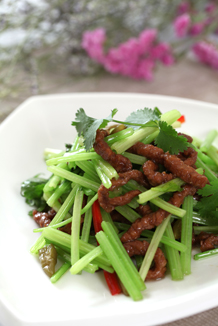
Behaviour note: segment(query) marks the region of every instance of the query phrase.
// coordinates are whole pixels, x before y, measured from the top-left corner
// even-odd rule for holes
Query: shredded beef
[[[164,219],[170,214],[166,211],[160,208],[155,212],[152,212],[143,216],[142,218],[138,218],[131,226],[123,235],[121,238],[121,240],[123,243],[137,239],[140,235],[142,231],[147,229],[151,229],[161,224]],[[196,191],[195,187],[186,184],[181,192],[175,192],[169,201],[171,204],[177,207],[180,207],[183,202],[184,198],[189,195],[193,196]]]
[[[121,186],[125,185],[128,181],[132,179],[136,181],[140,184],[144,186],[148,185],[147,181],[143,173],[138,170],[132,170],[127,172],[121,173],[120,172],[119,177],[117,180],[113,179],[112,180],[112,185],[108,190],[103,184],[99,187],[98,194],[98,198],[100,206],[105,210],[105,211],[110,213],[116,206],[122,206],[127,204],[135,197],[141,193],[141,191],[137,190],[132,190],[123,195],[117,197],[111,198],[109,198],[109,191],[112,191]]]
[[[207,176],[201,175],[192,167],[186,164],[180,159],[174,155],[168,154],[170,153],[165,153],[163,156],[165,168],[172,173],[177,177],[181,179],[185,182],[194,186],[198,188],[203,188],[208,182]]]
[[[197,153],[191,149],[189,149],[179,156],[183,155],[184,163],[180,158],[175,155],[173,155],[166,153],[161,149],[153,145],[149,144],[145,144],[138,142],[130,148],[129,151],[136,154],[144,156],[155,163],[164,165],[165,168],[175,176],[180,178],[187,183],[191,184],[198,188],[202,188],[209,182],[206,176],[200,174],[190,165],[194,165],[197,157]]]
[[[216,248],[214,247],[218,245],[218,236],[216,235],[204,232],[200,232],[200,234],[196,235],[193,236],[193,243],[195,244],[200,243],[200,249],[202,252],[210,250]]]
[[[108,162],[115,168],[118,173],[129,171],[132,169],[132,164],[129,159],[120,154],[117,154],[113,152],[108,144],[104,141],[104,137],[108,135],[108,133],[106,130],[98,129],[96,133],[96,137],[95,142],[93,146],[96,153],[100,155],[104,160]]]
[[[155,254],[154,259],[154,267],[151,268],[148,272],[146,278],[146,280],[156,280],[164,277],[165,271],[166,273],[166,268],[167,262],[165,257],[161,249],[159,248],[158,248]],[[131,257],[134,255],[145,255],[146,252],[149,246],[149,243],[144,240],[142,241],[136,240],[123,244],[129,256]]]
[[[151,186],[157,186],[173,179],[174,177],[172,173],[169,173],[169,174],[164,171],[162,172],[158,172],[159,166],[159,165],[150,160],[147,160],[143,165],[143,171],[145,175]]]
[[[132,147],[128,149],[129,152],[143,156],[150,160],[151,160],[158,164],[162,164],[163,163],[163,159],[162,156],[164,153],[164,151],[160,148],[151,144],[145,144],[141,142],[137,142],[137,143],[132,146]]]
[[[198,153],[193,148],[189,147],[188,148],[188,149],[181,153],[181,152],[176,156],[179,158],[187,165],[194,167],[194,166],[196,162]]]
[[[51,209],[47,212],[40,212],[36,210],[33,210],[33,218],[37,223],[40,227],[47,227],[56,214],[56,211],[53,209]]]
[[[192,144],[193,138],[192,137],[184,133],[179,132],[178,135],[180,136],[184,136],[190,144],[191,142]]]
[[[149,205],[147,204],[145,205],[139,205],[136,209],[137,212],[142,216],[143,216],[152,212],[152,211]]]

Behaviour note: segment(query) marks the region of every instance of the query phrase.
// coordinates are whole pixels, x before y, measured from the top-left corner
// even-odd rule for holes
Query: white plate
[[[43,272],[36,257],[30,254],[30,248],[38,236],[32,232],[36,225],[27,214],[29,208],[20,195],[20,186],[22,181],[40,172],[47,173],[42,154],[45,147],[65,149],[63,144],[73,142],[75,131],[71,124],[75,117],[75,111],[82,106],[89,115],[96,117],[106,117],[114,107],[119,108],[118,118],[123,119],[133,110],[149,107],[153,108],[157,105],[163,112],[173,109],[178,109],[187,118],[182,130],[198,137],[204,137],[211,128],[217,128],[218,118],[218,105],[185,99],[153,95],[108,93],[92,94],[81,93],[32,97],[26,101],[1,124],[0,129],[1,164],[0,173],[0,257],[1,261],[0,276],[0,322],[4,325],[52,326],[63,325],[90,326],[111,325],[116,326],[124,324],[128,326],[134,324],[140,326],[157,325],[195,314],[218,305],[218,257],[210,258],[192,264],[192,274],[181,281],[173,282],[168,275],[161,281],[147,283],[147,288],[144,292],[144,299],[139,302],[134,302],[129,298],[122,295],[113,297],[109,294],[101,273],[90,275],[86,273],[74,277],[68,273],[53,286]]]

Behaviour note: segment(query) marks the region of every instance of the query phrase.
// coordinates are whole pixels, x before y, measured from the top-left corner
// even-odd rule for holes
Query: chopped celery
[[[83,225],[82,227],[81,238],[82,241],[88,242],[90,234],[91,225],[92,221],[92,210],[90,206],[86,211],[85,213]],[[91,196],[89,196],[87,200],[87,205],[90,202],[93,197]],[[81,212],[80,213],[82,216]]]
[[[175,206],[167,202],[160,198],[155,198],[149,201],[151,202],[162,209],[170,213],[182,218],[185,214],[187,212],[183,209]]]
[[[100,166],[98,161],[96,160],[92,160],[93,163],[96,171],[102,183],[105,187],[105,188],[109,189],[112,185],[112,184],[109,177],[107,176],[101,168],[101,166]]]
[[[216,138],[218,135],[218,134],[217,130],[214,129],[212,130],[208,133],[206,137],[200,146],[200,150],[207,153],[211,146],[213,142]]]
[[[103,253],[102,249],[98,246],[91,251],[75,262],[74,263],[70,269],[71,274],[77,274],[81,272],[85,267],[97,257]]]
[[[110,223],[103,221],[102,224],[102,228],[107,236],[111,244],[114,248],[119,258],[122,262],[124,266],[126,271],[128,271],[129,274],[135,285],[142,291],[146,288],[144,283],[133,263],[122,244],[114,229]]]
[[[181,264],[180,256],[178,250],[167,245],[165,245],[165,250],[171,274],[172,280],[181,280],[185,277],[184,276]],[[170,223],[169,222],[166,228],[165,233],[166,236],[174,241],[176,241],[175,240],[172,228]]]
[[[48,168],[49,171],[70,181],[83,187],[89,188],[94,191],[97,192],[100,185],[100,183],[95,182],[81,176],[69,171],[67,171],[61,168],[53,166],[52,166]]]
[[[186,276],[187,275],[191,273],[191,260],[192,240],[192,225],[193,205],[193,197],[191,196],[186,196],[182,205],[182,206],[186,211],[186,213],[182,220],[181,239],[181,243],[182,243],[187,246],[187,250],[185,252],[181,253],[181,261],[183,272]]]
[[[194,255],[194,259],[196,260],[200,260],[205,258],[209,258],[210,257],[218,254],[218,248],[214,248],[216,249],[212,249],[204,252],[199,253]]]
[[[186,251],[187,247],[183,244],[182,244],[178,241],[174,240],[171,238],[165,235],[163,235],[160,241],[162,243],[177,250],[182,252]],[[119,230],[123,230],[127,231],[129,229],[130,225],[124,223],[120,223],[116,222],[114,224],[116,225]],[[146,238],[152,238],[154,234],[154,232],[150,230],[144,230],[143,232],[142,230],[141,236],[145,237]]]
[[[72,265],[78,261],[80,257],[79,250],[79,242],[80,232],[81,216],[81,212],[83,197],[83,191],[79,190],[77,190],[77,192],[75,196],[75,200],[74,202],[72,219],[71,230],[71,263]]]
[[[139,273],[141,276],[144,281],[146,277],[157,249],[159,245],[159,243],[164,233],[167,226],[170,221],[171,215],[169,215],[156,229],[153,236],[147,251],[143,260],[143,262],[139,271]]]
[[[142,300],[143,296],[142,297],[141,291],[134,283],[130,276],[123,265],[122,262],[117,254],[116,250],[114,248],[106,235],[103,231],[99,231],[96,235],[97,240],[99,243],[103,251],[110,261],[113,267],[117,274],[127,291],[134,301]]]
[[[52,283],[56,283],[69,269],[71,265],[69,264],[71,263],[64,262],[62,266],[54,273],[50,279]]]

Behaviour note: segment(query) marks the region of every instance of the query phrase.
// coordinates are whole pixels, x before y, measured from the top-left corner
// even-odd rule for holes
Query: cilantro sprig
[[[127,126],[131,126],[134,130],[141,127],[156,127],[160,129],[159,135],[155,138],[155,143],[158,147],[162,148],[165,152],[168,151],[172,154],[177,154],[187,149],[188,145],[187,139],[183,136],[179,136],[175,129],[174,129],[164,121],[161,121],[161,112],[156,106],[153,110],[148,108],[141,109],[133,112],[123,121],[118,120],[114,119],[115,114],[119,111],[116,109],[112,110],[110,115],[104,119],[97,119],[87,116],[83,108],[81,108],[77,111],[75,121],[72,122],[72,125],[75,126],[79,136],[84,136],[84,144],[87,151],[91,149],[95,140],[96,134],[97,129],[105,128],[109,122],[121,123]]]
[[[209,184],[207,185],[203,188],[199,190],[198,189],[198,194],[202,196],[201,200],[197,203],[195,207],[199,212],[201,216],[206,217],[214,217],[218,218],[218,209],[217,211],[218,205],[218,178],[217,180],[211,181],[210,186]]]
[[[160,131],[158,135],[155,140],[155,144],[166,152],[168,151],[172,154],[176,154],[176,155],[180,152],[182,152],[187,149],[187,139],[183,136],[178,134],[174,128],[170,125],[169,125],[164,121],[159,121],[159,127]]]

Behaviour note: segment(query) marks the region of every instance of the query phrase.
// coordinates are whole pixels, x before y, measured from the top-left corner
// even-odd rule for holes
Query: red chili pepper
[[[120,294],[122,292],[117,276],[115,272],[114,273],[110,273],[106,271],[104,271],[104,276],[107,283],[109,289],[112,295]],[[95,233],[96,233],[102,230],[101,224],[102,222],[102,217],[98,200],[97,200],[93,203],[92,208],[93,222]]]
[[[176,121],[178,121],[182,123],[186,122],[185,121],[185,116],[183,115]]]

